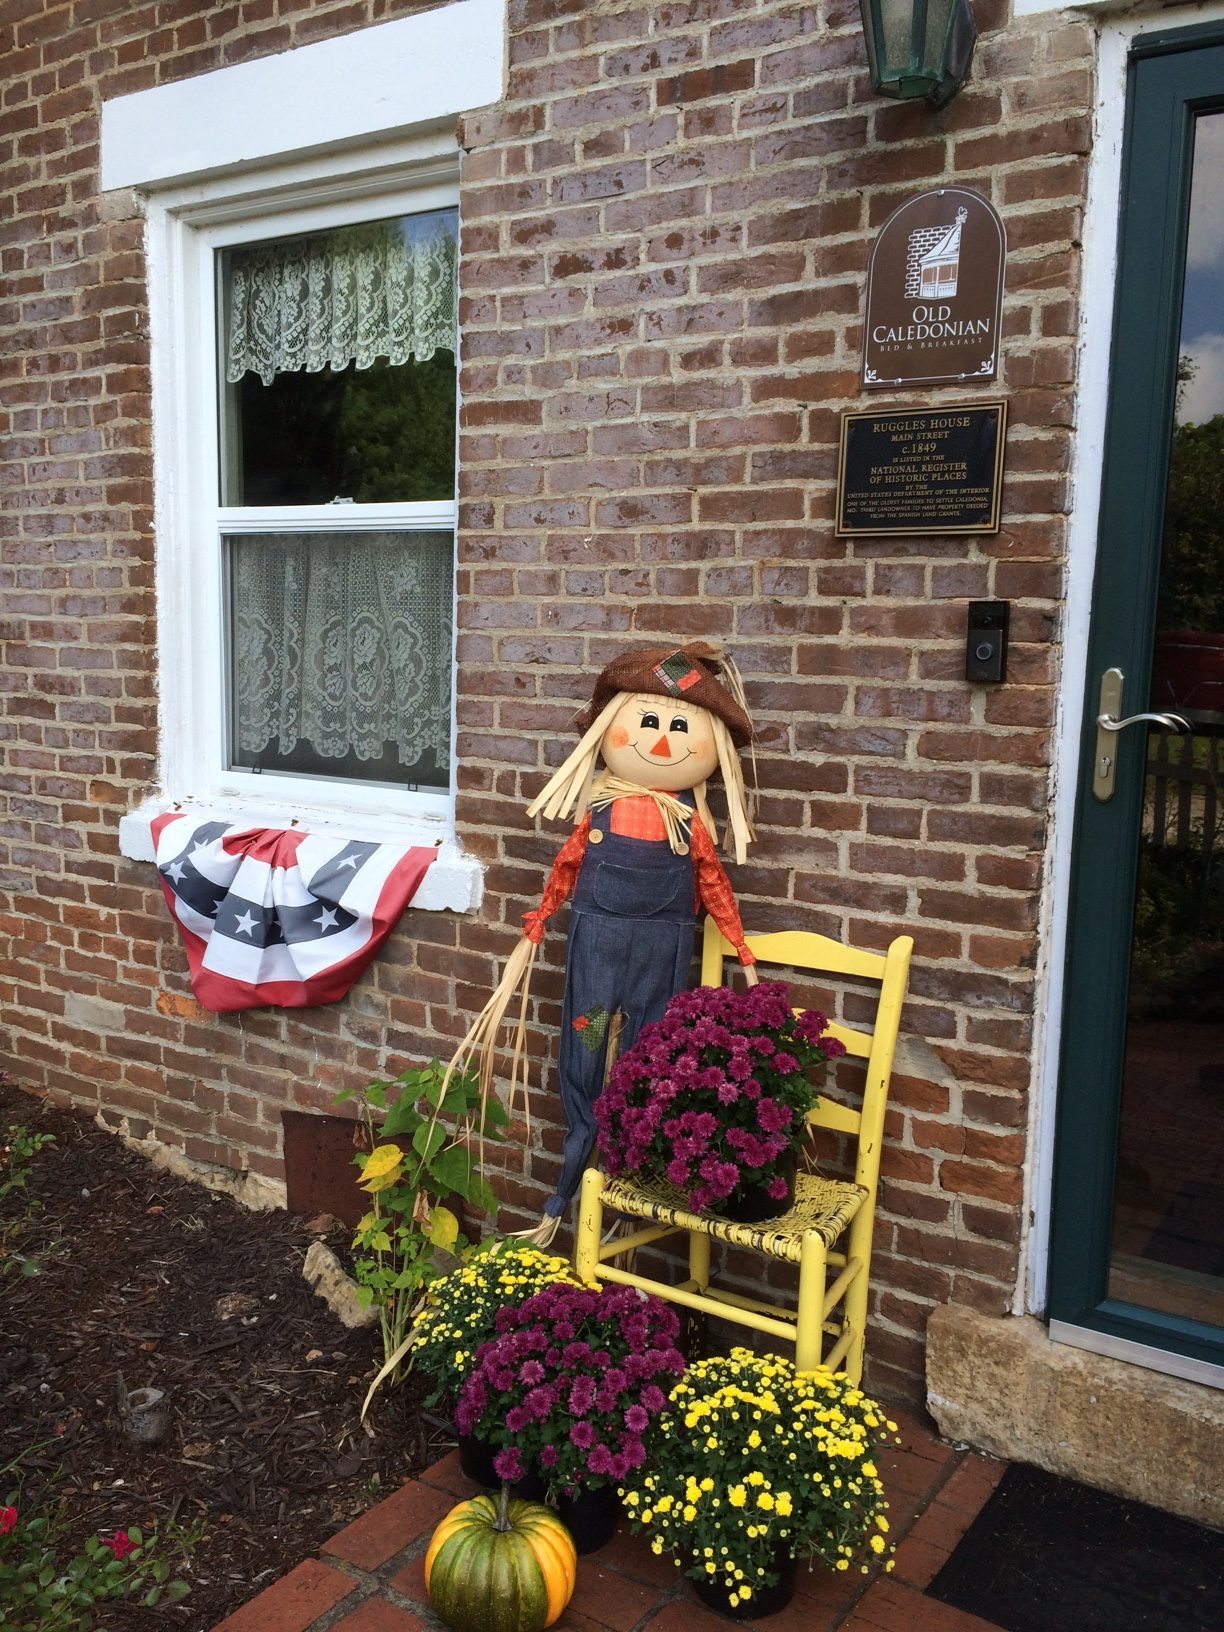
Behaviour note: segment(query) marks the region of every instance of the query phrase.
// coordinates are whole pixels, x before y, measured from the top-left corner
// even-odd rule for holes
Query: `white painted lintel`
[[[101,187],[152,189],[268,164],[284,158],[358,146],[454,121],[458,114],[499,101],[505,92],[505,0],[454,0],[436,9],[113,99],[102,106]]]

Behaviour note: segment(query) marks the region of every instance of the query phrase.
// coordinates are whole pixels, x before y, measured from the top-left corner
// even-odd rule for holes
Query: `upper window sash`
[[[222,531],[336,526],[385,528],[389,519],[414,528],[454,527],[455,502],[385,506],[223,507],[217,492],[220,395],[216,323],[218,251],[222,248],[395,214],[409,214],[457,206],[457,160],[452,149],[440,154],[436,139],[423,145],[418,165],[399,164],[391,173],[382,157],[347,174],[335,157],[307,182],[311,166],[296,177],[298,196],[275,191],[235,177],[232,195],[204,198],[198,190],[149,202],[151,310],[154,335],[155,442],[158,500],[163,779],[167,796],[237,807],[251,802],[305,824],[341,821],[358,813],[386,831],[393,826],[453,831],[453,793],[409,793],[406,789],[226,770],[224,760],[226,718]]]

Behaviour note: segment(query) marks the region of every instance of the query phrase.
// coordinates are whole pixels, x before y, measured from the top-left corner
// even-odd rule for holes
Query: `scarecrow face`
[[[696,787],[719,767],[712,718],[707,710],[685,701],[642,692],[626,695],[602,738],[601,753],[606,766],[613,774],[644,786],[674,793]]]

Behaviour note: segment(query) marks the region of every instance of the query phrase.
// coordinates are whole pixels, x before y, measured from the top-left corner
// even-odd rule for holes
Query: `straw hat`
[[[598,676],[590,703],[576,719],[580,730],[587,730],[605,706],[618,693],[641,693],[682,700],[702,707],[725,723],[735,747],[744,748],[752,739],[753,727],[745,708],[737,671],[720,650],[701,641],[677,648],[668,646],[626,652],[613,659]],[[728,689],[718,676],[725,671],[733,689]]]

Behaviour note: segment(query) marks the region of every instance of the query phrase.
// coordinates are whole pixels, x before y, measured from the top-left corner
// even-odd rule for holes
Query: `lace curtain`
[[[228,253],[226,379],[234,384],[250,369],[268,386],[279,373],[301,370],[368,368],[381,356],[396,364],[428,360],[438,348],[456,348],[456,216],[451,210],[350,227]]]
[[[401,764],[409,768],[430,753],[439,769],[449,765],[451,645],[452,537],[442,532],[375,532],[359,534],[265,534],[230,537],[234,727],[241,762],[258,764],[266,751],[288,757],[301,740],[324,758],[341,759],[351,752],[364,761],[381,758],[394,746]]]

